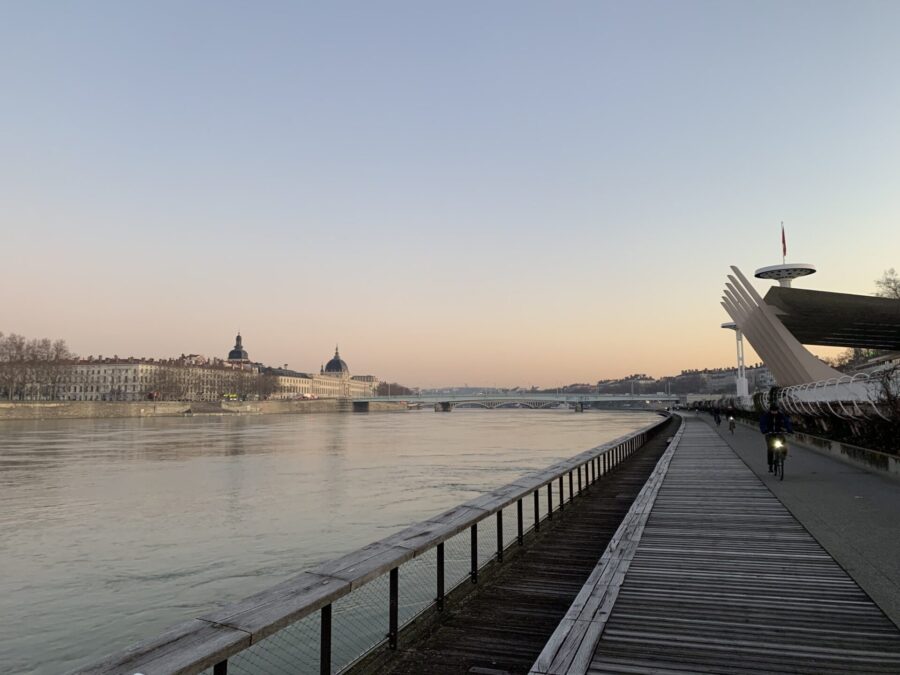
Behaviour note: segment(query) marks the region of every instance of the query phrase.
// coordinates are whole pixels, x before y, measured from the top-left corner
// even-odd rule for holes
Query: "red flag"
[[[783,260],[786,256],[786,242],[785,233],[782,221],[781,230],[782,247],[783,251]]]

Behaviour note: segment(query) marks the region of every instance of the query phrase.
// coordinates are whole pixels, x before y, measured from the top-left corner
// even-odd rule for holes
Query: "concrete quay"
[[[25,402],[0,402],[0,422],[8,420],[115,418],[242,414],[248,415],[328,413],[354,411],[353,401],[348,399],[316,399],[308,400],[228,401],[203,402],[179,401],[67,401]],[[366,412],[406,411],[408,406],[402,402],[374,402],[366,402]]]

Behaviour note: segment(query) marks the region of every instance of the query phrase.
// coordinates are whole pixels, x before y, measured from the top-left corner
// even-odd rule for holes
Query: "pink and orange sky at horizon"
[[[877,2],[685,2],[457,3],[439,7],[410,2],[321,4],[99,3],[84,5],[21,3],[0,8],[0,235],[0,332],[64,339],[80,355],[168,357],[190,352],[225,357],[238,329],[253,360],[314,372],[339,346],[352,371],[415,386],[556,386],[642,372],[655,376],[734,364],[734,340],[719,300],[730,264],[746,272],[781,261],[780,220],[785,222],[789,261],[812,263],[820,270],[796,287],[869,294],[886,269],[900,267],[900,41],[900,4]]]

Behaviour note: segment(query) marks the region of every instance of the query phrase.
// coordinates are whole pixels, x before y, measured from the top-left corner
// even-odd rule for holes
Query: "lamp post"
[[[745,372],[743,337],[740,329],[735,322],[721,323],[721,328],[735,331],[736,341],[737,363],[736,386],[736,395],[739,397],[745,397],[749,396],[749,387]]]

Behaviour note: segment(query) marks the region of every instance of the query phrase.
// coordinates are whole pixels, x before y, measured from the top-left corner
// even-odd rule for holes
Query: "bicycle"
[[[772,460],[773,472],[778,479],[783,481],[784,477],[784,462],[788,452],[788,446],[784,433],[770,433],[766,434],[767,450],[772,454]]]

